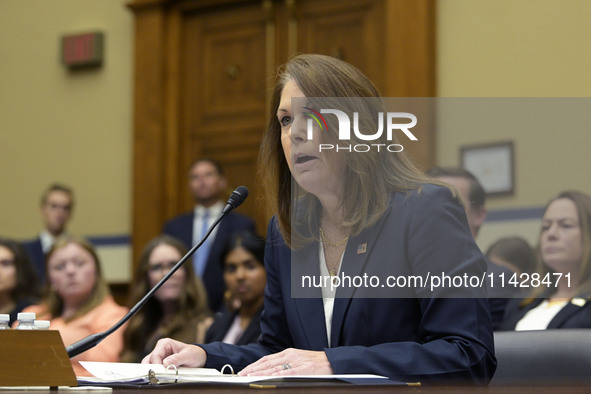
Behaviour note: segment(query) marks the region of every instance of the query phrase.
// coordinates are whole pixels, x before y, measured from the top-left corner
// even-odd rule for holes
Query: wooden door
[[[267,105],[276,67],[297,53],[320,53],[339,57],[357,66],[373,80],[385,96],[400,97],[410,96],[431,97],[435,95],[434,65],[434,0],[133,0],[129,5],[135,14],[136,51],[135,56],[133,231],[134,262],[144,244],[159,232],[165,220],[192,207],[187,187],[187,170],[192,159],[205,156],[219,160],[226,170],[230,188],[245,184],[250,190],[250,196],[240,211],[255,218],[260,232],[264,234],[268,218],[262,208],[261,186],[256,177],[258,148],[268,115]],[[411,149],[418,162],[425,167],[435,164],[435,133],[429,129],[432,134],[417,148]]]
[[[264,233],[267,219],[261,213],[258,204],[261,197],[256,177],[258,151],[266,119],[268,76],[272,72],[268,67],[268,13],[260,2],[240,4],[227,9],[215,7],[200,10],[186,15],[184,25],[181,66],[182,92],[181,116],[182,154],[180,158],[185,169],[197,157],[211,157],[220,162],[224,168],[229,182],[228,194],[239,185],[246,185],[250,191],[249,197],[239,210],[256,219],[259,232]],[[183,205],[185,209],[193,204],[185,190],[178,190],[188,196]],[[187,186],[180,184],[181,189]]]
[[[346,61],[354,65],[367,75],[380,88],[384,87],[382,66],[384,62],[383,50],[384,46],[384,2],[379,0],[367,0],[317,1],[310,0],[298,2],[295,10],[297,22],[297,46],[298,52],[317,53],[333,56]]]
[[[386,0],[351,0],[329,1],[300,0],[295,8],[297,39],[297,48],[298,52],[319,53],[337,57],[354,65],[367,75],[376,85],[384,97],[435,97],[434,60],[434,14],[432,1]],[[435,134],[432,108],[432,102],[412,103],[420,108],[420,113],[426,115],[421,118],[420,131],[421,129],[420,143],[404,144],[404,148],[414,159],[419,166],[425,169],[435,165]]]

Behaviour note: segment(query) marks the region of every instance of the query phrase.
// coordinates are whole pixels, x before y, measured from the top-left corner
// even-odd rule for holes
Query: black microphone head
[[[231,194],[227,202],[230,206],[234,209],[241,205],[248,196],[249,192],[246,186],[240,186],[234,190]]]

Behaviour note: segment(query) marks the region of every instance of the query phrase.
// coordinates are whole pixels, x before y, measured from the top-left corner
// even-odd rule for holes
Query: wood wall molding
[[[377,84],[385,97],[435,97],[434,0],[239,0],[134,0],[127,4],[134,14],[135,32],[132,223],[133,257],[135,263],[143,246],[160,231],[165,220],[190,208],[192,204],[186,186],[188,165],[195,158],[203,155],[215,157],[225,165],[232,188],[246,182],[252,194],[241,210],[257,219],[259,233],[265,234],[267,218],[257,200],[260,187],[255,177],[258,148],[268,115],[267,103],[275,69],[298,52],[318,52],[341,57],[357,66]],[[422,143],[409,149],[424,168],[435,164],[435,131],[429,127],[430,135],[422,137]]]
[[[166,170],[171,160],[167,153],[167,143],[170,136],[166,126],[168,117],[166,102],[167,96],[166,63],[167,56],[166,39],[167,14],[162,9],[164,1],[138,1],[131,7],[135,14],[134,32],[135,36],[134,62],[133,167],[132,210],[132,252],[135,262],[143,245],[153,237],[165,218],[168,204],[166,185]]]

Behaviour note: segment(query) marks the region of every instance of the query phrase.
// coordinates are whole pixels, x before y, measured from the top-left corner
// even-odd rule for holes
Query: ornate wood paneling
[[[135,0],[129,4],[135,15],[135,68],[133,234],[134,260],[142,246],[159,232],[164,221],[174,215],[190,209],[192,202],[187,190],[187,169],[194,157],[211,156],[224,164],[231,189],[243,183],[250,188],[251,196],[240,210],[256,218],[260,233],[264,233],[267,219],[257,200],[261,198],[256,178],[256,161],[260,140],[268,116],[267,104],[275,68],[297,52],[322,53],[342,58],[357,66],[375,82],[385,96],[434,96],[434,0]],[[408,148],[425,168],[435,163],[435,132],[427,127],[429,135],[422,136],[422,143]]]
[[[266,85],[267,19],[259,2],[202,10],[187,14],[184,19],[183,59],[181,59],[183,80],[182,133],[185,139],[183,158],[185,169],[195,157],[213,157],[224,166],[231,190],[242,184],[250,188],[251,193],[241,210],[257,218],[255,177],[257,156],[262,133],[264,129],[266,102]],[[259,230],[264,231],[264,220],[259,220]],[[183,205],[190,206],[193,202],[187,199]]]
[[[361,70],[375,83],[382,89],[384,88],[383,79],[383,72],[384,58],[383,54],[384,42],[384,1],[367,1],[345,0],[332,2],[306,1],[298,2],[296,7],[297,29],[297,45],[302,52],[319,53],[325,54],[339,58],[353,64]]]

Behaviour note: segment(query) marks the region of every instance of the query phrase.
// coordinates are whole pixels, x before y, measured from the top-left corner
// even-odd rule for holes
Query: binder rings
[[[140,387],[144,385],[178,384],[183,385],[221,385],[225,386],[232,385],[258,388],[312,386],[357,385],[373,386],[378,385],[402,385],[406,386],[421,385],[394,381],[382,376],[367,374],[307,375],[279,376],[238,376],[234,374],[224,374],[220,371],[207,368],[193,368],[183,367],[168,369],[160,364],[114,363],[81,361],[80,363],[93,377],[78,377],[78,381],[81,386],[88,385],[114,387]]]

